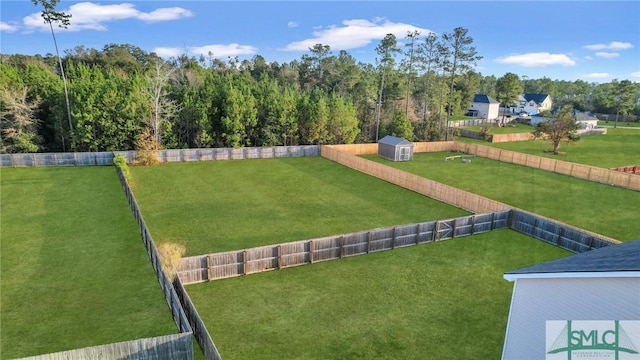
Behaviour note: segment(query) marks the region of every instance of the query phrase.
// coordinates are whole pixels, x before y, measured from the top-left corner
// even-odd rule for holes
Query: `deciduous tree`
[[[542,114],[548,119],[537,124],[534,133],[534,137],[547,137],[552,143],[553,147],[552,152],[555,154],[559,154],[559,149],[561,142],[573,142],[579,139],[576,132],[578,130],[579,126],[575,119],[572,106],[564,106],[552,115],[549,111]]]

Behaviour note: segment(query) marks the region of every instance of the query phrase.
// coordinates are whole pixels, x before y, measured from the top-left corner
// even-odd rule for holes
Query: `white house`
[[[574,111],[575,116],[578,123],[580,123],[580,128],[590,130],[596,128],[598,124],[598,118],[594,115],[593,114],[588,112],[584,112]]]
[[[551,111],[553,103],[551,97],[546,94],[523,94],[519,96],[516,106],[511,107],[511,112],[519,114],[520,113],[526,113],[530,115],[538,114],[544,111]]]
[[[500,103],[496,100],[492,98],[487,95],[480,94],[476,94],[470,107],[467,113],[470,116],[481,118],[489,120],[498,119],[499,113]]]
[[[612,245],[556,260],[505,273],[504,279],[514,282],[513,292],[502,356],[503,360],[519,359],[640,359],[640,239],[616,245]]]

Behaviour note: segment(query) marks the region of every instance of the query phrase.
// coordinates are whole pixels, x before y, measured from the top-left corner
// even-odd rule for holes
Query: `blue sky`
[[[196,57],[211,52],[215,56],[226,60],[229,55],[249,60],[258,53],[268,61],[288,62],[301,57],[315,44],[329,45],[334,54],[345,49],[359,61],[375,64],[375,48],[386,34],[394,33],[400,42],[404,42],[408,31],[419,30],[421,34],[451,32],[456,26],[468,29],[479,55],[483,56],[475,71],[498,77],[510,72],[533,79],[545,77],[570,81],[581,79],[590,82],[607,82],[613,79],[640,81],[640,1],[330,1],[84,1],[61,0],[56,9],[72,14],[71,25],[68,30],[56,29],[56,35],[61,52],[80,45],[101,50],[108,43],[131,44],[166,57],[187,53]],[[3,0],[0,4],[0,52],[6,54],[38,54],[55,53],[50,31],[39,16],[40,9],[27,0]]]

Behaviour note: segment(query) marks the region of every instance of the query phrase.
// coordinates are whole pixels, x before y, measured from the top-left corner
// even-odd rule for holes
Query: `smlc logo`
[[[638,344],[640,344],[640,321],[621,321],[617,320],[601,321],[567,320],[562,321],[546,321],[546,360],[575,359],[591,359],[640,360],[640,354],[638,350]]]

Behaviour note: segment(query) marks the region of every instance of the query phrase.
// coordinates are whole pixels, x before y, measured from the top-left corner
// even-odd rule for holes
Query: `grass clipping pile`
[[[163,242],[158,247],[158,252],[160,257],[162,261],[162,268],[165,273],[171,281],[173,281],[180,267],[181,262],[181,258],[186,254],[186,250],[185,246],[177,243],[169,242]]]

